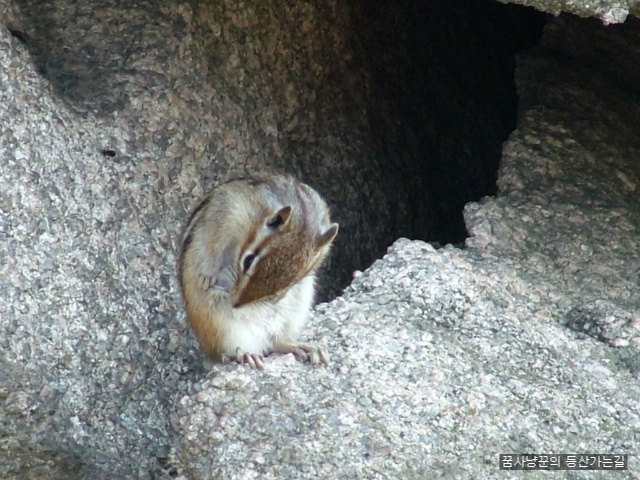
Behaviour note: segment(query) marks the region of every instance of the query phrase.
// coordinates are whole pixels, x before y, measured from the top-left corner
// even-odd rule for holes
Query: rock
[[[420,241],[398,240],[384,257],[358,276],[340,299],[319,306],[312,338],[323,343],[332,356],[331,368],[312,370],[277,358],[240,390],[211,385],[209,378],[198,383],[208,398],[203,404],[189,396],[181,403],[175,425],[180,440],[172,458],[187,478],[499,478],[498,453],[569,452],[632,453],[640,448],[635,433],[640,426],[636,400],[640,394],[637,313],[638,302],[637,193],[628,185],[637,183],[637,103],[627,89],[616,89],[589,65],[607,65],[607,71],[627,70],[627,78],[637,78],[639,41],[613,56],[606,42],[586,59],[581,45],[593,45],[604,28],[565,17],[549,23],[542,47],[521,59],[518,77],[522,99],[519,126],[505,145],[500,177],[501,196],[466,206],[465,215],[471,236],[464,251],[449,247],[437,250]],[[223,377],[228,385],[248,370],[225,366],[214,368],[213,379]],[[630,472],[639,472],[640,462],[630,456]],[[594,478],[583,471],[575,478]]]
[[[564,12],[568,12],[583,17],[597,17],[604,25],[624,23],[630,13],[637,15],[639,10],[637,0],[633,0],[593,2],[589,2],[566,0],[498,0],[504,3],[514,3],[531,7],[557,16]]]
[[[517,72],[521,104],[519,126],[504,146],[498,196],[468,205],[464,215],[470,234],[465,250],[400,239],[390,247],[387,255],[359,274],[343,296],[319,306],[306,337],[328,348],[331,367],[314,369],[287,356],[268,357],[265,373],[234,365],[212,366],[203,359],[185,322],[175,279],[175,251],[186,212],[208,187],[235,172],[262,165],[268,155],[278,167],[296,166],[276,139],[271,99],[259,97],[268,107],[251,109],[260,64],[251,55],[252,37],[241,52],[226,52],[224,61],[246,71],[221,69],[220,83],[204,65],[196,38],[210,39],[208,53],[231,46],[250,17],[228,6],[224,23],[209,26],[225,40],[219,44],[197,30],[212,17],[189,4],[58,4],[0,1],[0,383],[0,477],[9,479],[192,478],[502,478],[496,463],[498,453],[637,453],[639,373],[637,166],[638,38],[635,21],[614,30],[568,17],[551,21],[541,47],[522,56]],[[337,119],[330,136],[303,156],[305,168],[339,169],[341,158],[323,167],[328,152],[344,153],[363,145],[359,132],[347,136],[352,104],[338,101],[314,129],[305,122],[308,96],[291,99],[289,128],[318,142],[317,133]],[[337,43],[318,47],[322,58],[342,53],[345,11],[314,11],[306,4],[287,5],[280,32],[291,22],[328,36],[306,35],[310,47],[332,37]],[[358,177],[340,205],[370,210],[352,225],[354,233],[365,226],[380,201],[382,213],[395,202]],[[378,224],[362,237],[369,255],[376,249],[368,241],[386,229]],[[299,93],[315,78],[312,74],[291,78]],[[274,83],[278,98],[288,98],[285,81]],[[638,459],[630,456],[630,476],[640,471]],[[247,90],[224,84],[247,81]],[[339,91],[337,80],[324,99]],[[353,171],[338,176],[347,184]],[[249,120],[247,111],[265,114]],[[291,54],[291,65],[305,57]],[[594,478],[580,471],[575,478]]]

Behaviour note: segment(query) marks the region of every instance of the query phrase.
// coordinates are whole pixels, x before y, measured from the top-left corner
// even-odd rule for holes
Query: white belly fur
[[[227,354],[234,355],[238,346],[244,353],[268,354],[276,341],[283,342],[295,341],[308,319],[314,296],[314,275],[309,275],[291,287],[279,301],[275,303],[271,301],[256,302],[237,308],[233,308],[231,317],[225,322],[224,349]]]

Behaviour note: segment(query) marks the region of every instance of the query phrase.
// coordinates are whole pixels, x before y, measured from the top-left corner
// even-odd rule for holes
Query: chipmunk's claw
[[[263,356],[260,354],[249,353],[245,353],[239,346],[236,350],[235,355],[224,354],[222,358],[223,363],[229,363],[234,361],[240,364],[247,364],[253,369],[264,370],[265,366]]]
[[[322,365],[329,365],[329,358],[327,352],[321,348],[311,345],[300,343],[288,343],[286,344],[281,344],[276,346],[273,351],[277,353],[284,353],[282,354],[292,353],[299,361],[304,362],[308,360],[314,367]]]

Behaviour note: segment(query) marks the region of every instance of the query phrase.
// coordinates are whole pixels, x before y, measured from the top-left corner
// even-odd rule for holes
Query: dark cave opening
[[[410,0],[394,2],[373,0],[359,3],[355,10],[356,50],[362,52],[361,62],[371,77],[371,103],[368,112],[370,126],[378,155],[386,159],[385,176],[396,179],[389,185],[391,198],[402,198],[401,207],[409,211],[395,227],[388,244],[398,237],[407,237],[442,244],[463,242],[467,235],[462,216],[464,204],[496,193],[496,182],[502,143],[515,128],[518,100],[514,78],[517,53],[539,43],[547,15],[530,8],[487,0],[455,0],[446,2]]]

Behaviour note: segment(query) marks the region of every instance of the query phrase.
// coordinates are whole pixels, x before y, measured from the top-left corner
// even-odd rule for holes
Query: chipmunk
[[[239,363],[247,363],[253,368],[264,368],[263,357],[273,352],[292,353],[301,361],[309,360],[313,365],[328,364],[327,354],[319,348],[295,341],[308,318],[313,301],[316,272],[323,262],[338,231],[338,224],[331,222],[327,204],[316,191],[288,175],[260,175],[231,181],[216,188],[195,207],[184,231],[178,266],[179,280],[188,318],[204,352],[216,361],[234,359]]]

